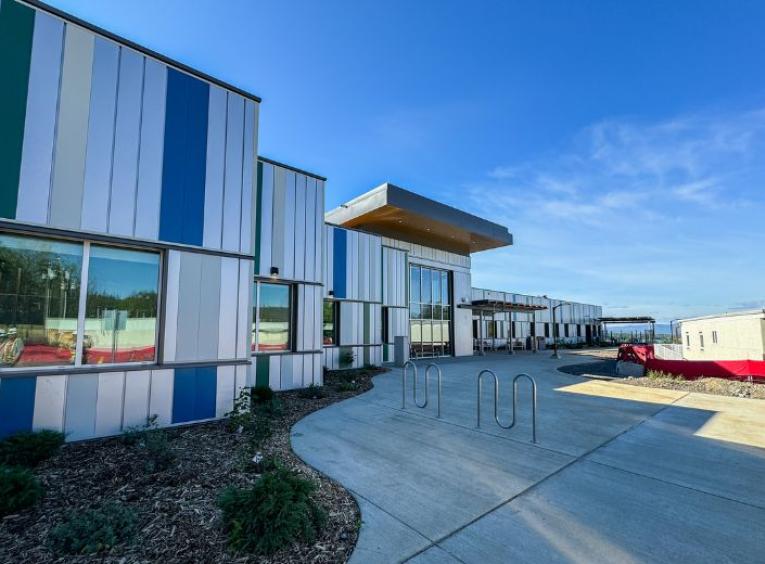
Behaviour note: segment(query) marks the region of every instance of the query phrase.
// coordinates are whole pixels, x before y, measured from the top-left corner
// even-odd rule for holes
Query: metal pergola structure
[[[655,343],[655,318],[648,316],[635,316],[633,317],[603,317],[597,318],[598,323],[602,326],[601,334],[605,334],[607,333],[606,329],[609,324],[648,324],[650,328],[650,342]]]
[[[485,337],[483,327],[484,316],[490,314],[492,323],[494,323],[496,313],[531,313],[532,317],[531,324],[536,324],[535,315],[537,311],[548,309],[547,306],[495,300],[482,299],[473,301],[469,304],[460,304],[456,307],[478,311],[479,315],[478,333],[479,349],[479,355],[485,355],[484,342]],[[511,318],[511,324],[507,339],[508,354],[514,354],[512,341],[513,337],[512,322]],[[532,338],[532,343],[533,351],[536,352],[536,340]]]

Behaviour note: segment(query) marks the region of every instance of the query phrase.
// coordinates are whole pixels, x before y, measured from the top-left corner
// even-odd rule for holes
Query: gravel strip
[[[290,429],[301,417],[331,404],[365,392],[372,387],[371,378],[382,370],[361,370],[349,375],[330,373],[325,376],[324,397],[309,398],[299,391],[277,393],[283,404],[283,415],[272,420],[273,434],[259,450],[316,482],[315,500],[327,510],[328,520],[319,537],[311,545],[293,545],[268,558],[233,554],[228,551],[216,501],[221,490],[230,485],[245,487],[255,482],[259,477],[248,463],[253,454],[246,435],[228,432],[224,420],[166,430],[177,461],[169,470],[152,474],[146,473],[144,451],[118,438],[105,439],[65,445],[58,454],[34,470],[46,490],[45,498],[35,507],[0,520],[0,562],[96,562],[123,563],[144,562],[183,563],[193,562],[324,563],[347,562],[355,546],[361,517],[356,501],[344,488],[303,463],[293,453],[290,446]],[[107,553],[96,556],[56,558],[47,547],[48,533],[71,511],[95,507],[106,501],[125,503],[138,514],[139,533],[130,545],[118,545]]]

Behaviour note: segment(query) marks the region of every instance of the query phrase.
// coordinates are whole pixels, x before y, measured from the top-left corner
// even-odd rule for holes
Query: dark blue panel
[[[203,238],[207,142],[209,96],[209,85],[197,79],[186,75],[190,82],[187,87],[188,101],[187,141],[185,199],[183,223],[183,243],[197,245],[202,245]]]
[[[172,69],[168,69],[165,121],[162,190],[160,217],[160,240],[197,245],[202,244],[204,201],[209,85],[193,77]]]
[[[20,377],[18,378],[4,378],[0,380],[0,438],[19,432],[32,430],[33,423],[36,377]]]
[[[196,401],[195,410],[195,418],[199,420],[204,419],[214,418],[216,414],[217,374],[217,367],[203,367],[197,369]]]
[[[195,413],[197,390],[196,368],[180,368],[175,370],[174,377],[173,400],[172,423],[178,423],[196,420]]]
[[[333,238],[333,285],[334,297],[339,298],[347,298],[346,278],[347,258],[347,232],[342,229],[335,228]]]

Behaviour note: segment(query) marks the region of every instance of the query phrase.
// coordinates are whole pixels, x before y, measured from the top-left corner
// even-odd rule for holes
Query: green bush
[[[254,410],[256,417],[264,417],[274,419],[281,417],[283,414],[283,405],[281,401],[278,397],[273,397],[271,400],[255,405]]]
[[[155,473],[168,469],[173,463],[176,457],[170,446],[170,440],[166,431],[157,428],[157,415],[149,416],[145,425],[138,427],[130,427],[123,433],[122,438],[125,444],[129,446],[134,446],[144,451],[145,455],[144,468],[149,473]]]
[[[246,388],[242,388],[239,395],[234,402],[232,411],[226,414],[227,420],[226,424],[227,428],[230,432],[241,432],[251,429],[254,424],[254,415],[252,411],[252,389]]]
[[[59,448],[63,445],[65,438],[64,434],[54,431],[45,430],[36,432],[23,432],[8,437],[0,442],[0,465],[33,467],[54,455]]]
[[[298,392],[298,396],[303,399],[321,399],[326,397],[327,393],[323,386],[317,386],[312,384],[307,387],[301,388]]]
[[[43,489],[38,480],[28,469],[18,467],[0,466],[0,517],[10,514],[34,505],[43,495]]]
[[[342,392],[350,392],[358,390],[359,386],[356,382],[352,381],[340,381],[335,387],[337,391]]]
[[[312,482],[282,467],[278,468],[265,474],[249,489],[229,488],[222,493],[218,503],[223,512],[223,520],[228,536],[230,546],[234,551],[268,555],[296,541],[312,541],[326,520],[325,511],[310,498],[315,488]]]
[[[260,449],[264,444],[273,434],[272,418],[271,418],[260,413],[257,413],[253,421],[253,425],[248,430],[250,443],[253,448]]]
[[[136,517],[134,512],[128,507],[115,503],[107,503],[98,508],[77,512],[70,513],[64,522],[52,529],[49,538],[51,549],[58,554],[94,554],[108,550],[118,544],[132,539],[136,530]]]
[[[269,402],[274,398],[274,392],[269,386],[263,385],[253,387],[251,393],[252,401],[257,404]]]

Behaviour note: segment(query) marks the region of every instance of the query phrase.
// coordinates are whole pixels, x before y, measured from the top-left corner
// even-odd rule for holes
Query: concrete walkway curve
[[[443,418],[437,419],[433,385],[428,408],[416,409],[410,395],[406,410],[401,409],[401,370],[376,377],[374,390],[311,414],[292,429],[292,448],[302,459],[347,487],[359,501],[363,523],[352,563],[386,562],[450,563],[561,562],[765,562],[762,526],[765,515],[765,401],[718,397],[592,380],[562,373],[555,369],[576,359],[551,360],[548,352],[437,360],[444,372]],[[495,370],[502,380],[501,417],[509,417],[509,380],[520,371],[532,374],[539,385],[538,444],[531,444],[527,388],[521,387],[519,422],[512,430],[502,430],[492,422],[491,386],[484,386],[482,425],[476,429],[476,373],[485,367]]]

